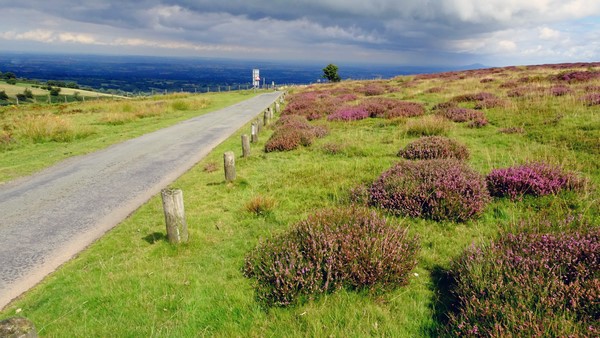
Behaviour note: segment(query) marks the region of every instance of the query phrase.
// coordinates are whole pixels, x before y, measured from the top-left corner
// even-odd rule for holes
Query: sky
[[[344,63],[350,62],[421,66],[448,65],[457,66],[478,63],[491,66],[600,61],[600,0],[205,0],[137,0],[63,0],[27,1],[0,0],[0,51],[202,57]]]

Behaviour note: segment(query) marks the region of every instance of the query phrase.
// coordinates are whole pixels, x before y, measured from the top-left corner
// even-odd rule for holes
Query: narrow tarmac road
[[[34,175],[0,186],[0,309],[7,305],[10,301],[38,283],[47,275],[119,223],[154,195],[188,170],[218,145],[268,107],[280,96],[282,92],[273,92],[258,96],[234,105],[125,142],[94,153],[70,159]]]

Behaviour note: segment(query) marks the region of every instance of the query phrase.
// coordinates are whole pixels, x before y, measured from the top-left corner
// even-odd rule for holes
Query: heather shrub
[[[414,117],[424,115],[425,109],[422,104],[414,102],[398,101],[396,105],[384,113],[384,118],[388,119],[406,117]]]
[[[597,337],[600,332],[600,268],[600,232],[597,227],[588,233],[566,232],[555,234],[533,233],[506,234],[489,244],[470,248],[451,264],[450,275],[454,285],[451,290],[457,305],[455,313],[450,314],[444,333],[453,337],[465,336],[504,337]]]
[[[474,119],[473,119],[466,125],[470,128],[480,128],[485,126],[488,125],[488,120],[484,117],[479,117]]]
[[[466,108],[454,107],[444,109],[437,110],[437,114],[443,116],[452,121],[460,123],[478,119],[485,119],[485,114],[482,112],[477,110]]]
[[[503,107],[507,106],[505,101],[498,98],[494,98],[492,99],[485,99],[476,103],[474,107],[476,109],[488,109],[498,107]]]
[[[378,291],[394,288],[406,284],[408,280],[408,273],[416,266],[416,256],[419,248],[417,239],[408,235],[407,230],[390,223],[384,218],[365,208],[331,210],[318,213],[295,225],[286,233],[261,243],[246,256],[243,272],[246,277],[255,279],[256,298],[262,303],[269,306],[287,306],[320,294],[333,292],[343,287],[351,289],[363,289]]]
[[[549,80],[562,81],[570,83],[579,82],[585,82],[600,79],[600,71],[569,71],[556,75],[551,75]]]
[[[584,102],[585,105],[589,106],[600,105],[600,93],[592,93],[584,96],[580,99]]]
[[[487,100],[496,99],[498,98],[493,94],[485,92],[480,92],[478,93],[464,94],[456,96],[451,99],[451,101],[456,102],[471,102]]]
[[[350,121],[361,120],[369,117],[369,113],[365,108],[358,106],[345,106],[340,108],[339,108],[332,114],[327,117],[328,121]]]
[[[275,124],[275,130],[265,145],[265,152],[280,151],[286,151],[293,150],[302,145],[307,146],[311,145],[314,138],[319,138],[327,135],[328,131],[326,127],[322,126],[312,126],[305,117],[297,115],[287,115],[281,117]]]
[[[550,90],[550,94],[553,96],[563,96],[572,93],[572,90],[568,87],[560,85],[559,85],[551,87]]]
[[[543,162],[534,162],[514,167],[496,169],[492,170],[486,178],[488,189],[493,197],[508,197],[512,199],[519,199],[526,195],[531,195],[538,196],[542,195],[555,194],[564,189],[576,189],[580,187],[583,182],[573,174],[565,172],[560,168]]]
[[[366,96],[375,96],[384,94],[386,92],[386,88],[380,84],[376,83],[368,83],[357,89],[358,92],[363,94]]]
[[[449,138],[440,136],[429,136],[427,137],[422,137],[419,139],[410,143],[405,147],[399,151],[397,155],[406,159],[414,160],[419,159],[423,160],[428,159],[434,159],[453,158],[461,160],[469,159],[469,152],[466,146]]]
[[[385,209],[396,215],[400,215],[438,220],[465,221],[481,214],[489,200],[489,194],[485,186],[484,178],[461,161],[454,159],[436,159],[432,160],[406,161],[400,162],[384,173],[373,183],[369,190],[370,196],[368,204]]]
[[[428,115],[421,118],[408,120],[405,127],[406,129],[406,133],[411,136],[426,136],[441,135],[445,135],[451,127],[450,122],[443,118],[433,115]]]

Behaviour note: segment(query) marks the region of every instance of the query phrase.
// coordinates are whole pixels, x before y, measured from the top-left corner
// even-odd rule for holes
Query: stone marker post
[[[188,242],[188,235],[187,224],[185,219],[183,197],[182,189],[170,189],[168,188],[161,191],[164,212],[165,216],[168,241],[175,244]]]
[[[258,129],[255,121],[254,123],[253,121],[252,125],[251,136],[252,140],[251,138],[252,143],[254,143],[258,142]]]
[[[225,178],[227,182],[229,182],[234,181],[236,177],[235,162],[235,156],[233,152],[229,151],[224,153],[224,164]]]
[[[250,140],[248,136],[249,135],[244,134],[241,136],[242,146],[242,157],[249,157],[250,155]]]

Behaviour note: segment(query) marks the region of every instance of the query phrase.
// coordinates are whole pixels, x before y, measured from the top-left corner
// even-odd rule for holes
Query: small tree
[[[58,96],[61,90],[61,88],[56,87],[52,87],[50,90],[50,95],[54,96]]]
[[[4,90],[3,90],[1,91],[0,92],[0,100],[8,100],[9,97],[8,96]]]
[[[340,76],[338,74],[338,68],[337,66],[333,64],[329,64],[323,69],[324,75],[323,73],[323,78],[324,78],[331,82],[340,82],[341,80]]]
[[[24,95],[26,99],[33,99],[34,96],[33,95],[32,91],[28,88],[26,88],[23,93],[23,95]]]

